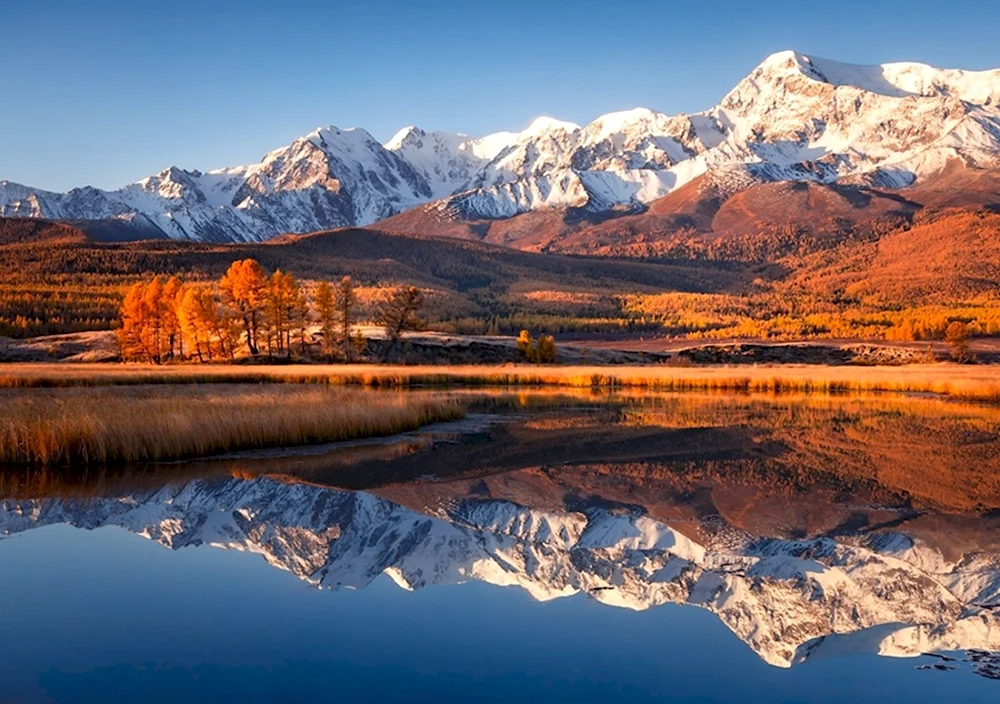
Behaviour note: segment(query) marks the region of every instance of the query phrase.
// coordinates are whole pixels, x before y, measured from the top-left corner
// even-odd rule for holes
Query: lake
[[[82,472],[0,472],[0,604],[0,702],[321,701],[994,702],[1000,687],[1000,409],[924,397],[854,396],[544,393],[468,394],[468,418],[385,440],[232,455],[202,461]]]

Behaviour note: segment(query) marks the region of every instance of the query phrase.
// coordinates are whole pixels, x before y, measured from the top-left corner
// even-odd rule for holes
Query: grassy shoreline
[[[25,466],[77,466],[151,462],[207,456],[231,451],[323,443],[389,435],[412,430],[429,423],[460,418],[464,413],[458,401],[429,394],[392,394],[346,388],[243,385],[211,386],[175,385],[167,386],[0,390],[0,465]]]
[[[179,365],[173,366],[27,363],[0,366],[0,388],[111,386],[146,384],[309,384],[382,388],[516,387],[627,388],[666,391],[688,391],[841,393],[864,392],[933,393],[966,400],[1000,402],[1000,367],[944,364],[880,367],[803,365],[682,367],[656,366],[563,366],[543,367],[523,365],[487,366],[377,366],[373,365],[201,366]]]

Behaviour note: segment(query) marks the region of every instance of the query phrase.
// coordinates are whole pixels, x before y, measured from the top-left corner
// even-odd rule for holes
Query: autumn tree
[[[307,348],[309,341],[309,328],[312,322],[311,308],[309,299],[303,286],[299,286],[296,298],[295,308],[293,318],[293,330],[300,346],[300,354],[304,357],[307,353]]]
[[[181,336],[187,343],[187,347],[197,357],[199,362],[212,359],[211,342],[207,327],[203,324],[201,299],[204,293],[202,287],[198,286],[187,287],[183,294],[177,312],[178,324]]]
[[[146,326],[145,285],[141,283],[135,283],[127,292],[124,298],[121,309],[121,326],[118,331],[118,337],[122,358],[126,360],[146,359],[146,351],[144,345],[144,331]]]
[[[354,324],[358,299],[353,282],[350,276],[344,276],[338,284],[335,293],[335,305],[340,327],[339,342],[342,347],[344,356],[347,362],[351,362],[353,358],[353,345],[351,337],[352,328]]]
[[[960,321],[952,321],[945,330],[945,341],[949,346],[953,360],[961,364],[972,360],[971,359],[969,348],[969,333],[967,325]]]
[[[183,286],[178,277],[173,276],[163,285],[162,296],[163,307],[162,314],[163,331],[165,338],[165,354],[168,359],[174,359],[175,355],[184,358],[183,338],[181,334],[178,316],[178,311],[184,293]]]
[[[526,359],[530,360],[533,348],[534,348],[534,341],[530,333],[527,329],[522,329],[520,332],[516,342],[518,349]]]
[[[544,364],[550,364],[555,362],[556,354],[556,349],[554,339],[551,335],[541,335],[536,345],[535,352],[536,362]]]
[[[186,288],[178,314],[183,332],[188,344],[200,361],[211,360],[216,357],[233,359],[242,333],[242,321],[218,305],[215,292],[209,286],[199,285]]]
[[[221,345],[216,345],[213,340],[218,328],[218,310],[210,290],[204,286],[191,286],[184,290],[177,312],[177,316],[182,338],[187,341],[188,349],[193,351],[199,362],[211,361],[217,349],[224,354]]]
[[[146,324],[143,330],[143,345],[148,357],[151,362],[159,364],[163,361],[165,345],[165,320],[167,316],[168,303],[165,299],[163,282],[156,275],[145,288],[143,296],[143,303],[146,315]]]
[[[328,282],[324,281],[318,284],[315,295],[315,306],[322,336],[323,352],[328,356],[332,354],[334,347],[334,333],[337,321],[336,317],[337,309],[332,286]]]
[[[387,357],[397,344],[406,330],[416,328],[421,322],[416,314],[423,304],[423,294],[417,287],[409,286],[396,290],[377,305],[376,316],[379,323],[384,327],[387,344],[383,355]]]
[[[293,337],[301,342],[304,350],[305,342],[305,335],[308,324],[308,302],[297,280],[292,274],[276,270],[268,280],[265,310],[267,325],[267,334],[269,353],[277,352],[290,357]]]
[[[172,359],[179,346],[180,333],[178,315],[182,286],[178,279],[173,278],[164,285],[158,276],[146,283],[135,283],[127,292],[120,309],[121,326],[118,335],[123,360],[142,360],[152,363],[159,364],[168,359]]]
[[[252,258],[234,262],[223,276],[219,283],[227,304],[239,313],[242,320],[248,351],[253,355],[259,354],[259,341],[258,337],[268,290],[268,279],[260,265]]]
[[[268,279],[264,310],[265,334],[269,355],[281,354],[284,348],[285,333],[287,326],[287,317],[286,292],[283,272],[279,268]]]
[[[519,350],[523,355],[527,361],[535,363],[554,363],[556,356],[556,349],[554,339],[551,335],[542,335],[537,340],[533,339],[529,331],[525,329],[522,329],[517,339],[516,343]]]

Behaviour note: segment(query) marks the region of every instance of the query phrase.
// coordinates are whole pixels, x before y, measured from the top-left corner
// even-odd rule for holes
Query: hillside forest
[[[796,251],[774,256],[766,230],[732,241],[725,251],[700,250],[692,239],[683,256],[671,248],[667,254],[628,258],[528,252],[463,239],[405,237],[362,228],[282,238],[263,244],[218,245],[176,241],[100,242],[70,224],[8,218],[0,221],[0,335],[19,337],[121,328],[125,320],[120,311],[138,282],[150,287],[153,277],[188,296],[188,316],[200,305],[210,319],[209,297],[220,307],[229,295],[220,283],[233,263],[252,258],[264,270],[287,277],[286,309],[276,331],[261,333],[260,344],[265,353],[286,354],[297,339],[301,291],[310,299],[313,323],[319,325],[316,298],[320,283],[351,277],[357,322],[377,322],[382,301],[413,286],[422,299],[420,315],[426,329],[455,333],[517,335],[520,330],[559,335],[634,335],[705,339],[812,339],[943,340],[951,323],[960,322],[969,337],[1000,336],[1000,293],[993,284],[1000,276],[999,213],[946,212],[900,229],[814,241]],[[232,355],[231,333],[219,327],[210,346],[202,329],[200,341],[184,354]]]

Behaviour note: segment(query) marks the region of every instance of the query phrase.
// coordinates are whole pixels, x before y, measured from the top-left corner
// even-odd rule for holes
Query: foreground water
[[[375,700],[778,702],[995,701],[1000,691],[1000,439],[1000,411],[925,399],[671,396],[606,399],[526,396],[496,400],[464,422],[401,438],[322,451],[231,457],[221,461],[70,476],[5,473],[0,484],[0,629],[0,701],[55,702]]]

